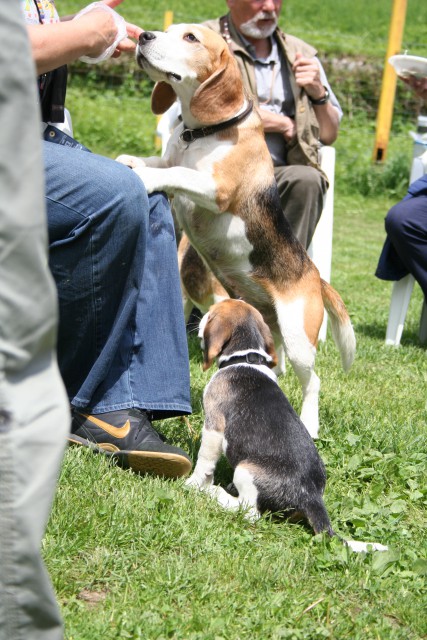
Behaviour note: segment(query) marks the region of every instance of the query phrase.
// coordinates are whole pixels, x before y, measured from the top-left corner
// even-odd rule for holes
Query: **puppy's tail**
[[[328,534],[331,537],[336,536],[343,544],[354,552],[359,553],[371,551],[388,551],[388,547],[380,543],[372,542],[365,542],[353,540],[346,540],[336,533],[334,531],[331,524],[327,510],[322,500],[317,500],[304,506],[304,514],[311,525],[315,534],[324,533]]]
[[[331,536],[331,537],[335,535],[325,506],[322,500],[315,500],[317,501],[312,501],[304,506],[303,512],[316,534],[324,532]]]
[[[354,359],[356,347],[356,341],[354,332],[348,312],[342,299],[338,293],[332,286],[321,278],[321,289],[323,302],[330,319],[332,335],[340,353],[343,367],[346,372],[349,369]]]

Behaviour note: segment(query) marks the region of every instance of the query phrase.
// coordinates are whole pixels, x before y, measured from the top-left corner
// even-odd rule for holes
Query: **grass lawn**
[[[318,640],[420,640],[427,637],[427,599],[426,486],[427,452],[426,352],[417,336],[422,297],[418,286],[413,292],[400,349],[384,346],[391,286],[373,276],[384,237],[383,219],[389,207],[405,192],[406,184],[387,180],[387,167],[371,166],[375,123],[362,115],[344,119],[338,140],[332,282],[344,298],[354,324],[358,344],[356,360],[348,375],[344,373],[331,336],[319,346],[316,368],[321,380],[319,450],[329,473],[325,499],[335,530],[344,537],[389,544],[388,553],[351,554],[337,541],[314,535],[303,526],[264,518],[251,525],[239,514],[227,513],[207,496],[184,488],[184,482],[140,477],[110,465],[106,459],[78,449],[66,450],[54,506],[42,547],[65,621],[67,640],[129,639],[160,640]],[[77,138],[95,151],[113,157],[123,152],[143,155],[154,151],[154,116],[150,115],[148,94],[140,97],[125,84],[116,89],[90,82],[71,81],[67,104],[72,109]],[[361,53],[383,58],[392,0],[325,3],[284,1],[283,18],[296,27],[289,31],[344,54]],[[189,336],[193,414],[187,419],[174,419],[155,424],[172,442],[185,448],[196,459],[203,419],[201,404],[203,390],[212,372],[202,373],[201,354],[195,335]],[[181,0],[151,4],[127,0],[121,13],[147,28],[161,28],[164,9],[173,8],[178,21],[202,20],[220,13],[225,5],[218,0],[200,3],[193,9]],[[409,0],[405,42],[411,44],[411,53],[426,54],[427,4]],[[390,161],[404,163],[404,176],[408,175],[412,147],[407,133],[413,127],[414,113],[392,130],[389,152]],[[301,403],[301,391],[290,366],[279,382],[298,411]],[[216,481],[227,484],[232,474],[224,460],[219,466]],[[62,13],[74,11],[81,3],[69,0],[59,3]]]
[[[426,637],[426,491],[425,480],[427,456],[426,353],[416,341],[421,296],[418,289],[413,296],[401,346],[398,350],[383,345],[390,287],[372,276],[383,235],[379,220],[390,203],[384,199],[337,195],[332,280],[345,299],[353,319],[358,341],[357,358],[349,374],[343,374],[331,336],[320,347],[316,366],[322,382],[320,408],[321,436],[317,443],[329,475],[325,498],[335,528],[345,537],[383,542],[390,546],[389,552],[360,555],[349,553],[336,541],[314,536],[300,525],[272,522],[267,517],[251,525],[239,514],[226,513],[207,496],[185,489],[182,482],[139,477],[109,465],[104,458],[74,448],[67,451],[52,516],[44,542],[44,552],[65,619],[68,640],[82,640],[124,638],[225,640],[290,638],[379,639],[417,639]],[[210,374],[201,371],[201,356],[195,336],[189,336],[194,414],[187,420],[176,419],[157,424],[170,439],[196,455],[202,423],[201,396]],[[280,383],[297,409],[301,400],[299,386],[290,367]],[[231,472],[224,462],[218,470],[217,482],[228,482]]]

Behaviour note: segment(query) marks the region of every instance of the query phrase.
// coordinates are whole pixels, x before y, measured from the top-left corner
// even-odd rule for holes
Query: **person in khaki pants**
[[[254,100],[262,120],[267,144],[272,158],[284,217],[289,223],[294,234],[305,248],[309,247],[323,209],[324,199],[328,184],[319,164],[319,145],[331,145],[336,140],[342,115],[342,109],[329,84],[325,71],[315,48],[306,42],[281,30],[278,23],[282,7],[282,0],[226,0],[228,14],[203,23],[224,37],[238,64],[246,91]]]
[[[23,17],[17,0],[1,0],[0,5],[0,37],[2,44],[0,52],[0,121],[0,640],[60,640],[63,636],[62,620],[51,584],[40,554],[40,545],[50,511],[70,422],[68,403],[57,366],[55,353],[57,322],[56,290],[47,265],[47,235],[39,108],[36,92],[36,76]]]

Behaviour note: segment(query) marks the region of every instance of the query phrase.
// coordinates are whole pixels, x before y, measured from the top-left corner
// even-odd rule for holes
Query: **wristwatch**
[[[314,105],[323,105],[327,103],[330,99],[330,95],[329,90],[325,87],[324,86],[325,93],[323,97],[319,99],[315,100],[311,98],[309,98],[311,103]]]

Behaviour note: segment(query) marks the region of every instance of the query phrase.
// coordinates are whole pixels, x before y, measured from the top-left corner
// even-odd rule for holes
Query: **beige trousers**
[[[69,425],[68,403],[56,363],[55,349],[57,316],[55,289],[47,266],[46,245],[47,239],[44,198],[43,165],[41,154],[40,117],[36,94],[36,78],[20,4],[14,0],[1,0],[0,5],[0,170],[0,640],[59,640],[63,637],[62,622],[53,591],[40,554],[40,545],[50,511]]]
[[[317,224],[322,213],[324,197],[327,189],[326,182],[321,172],[311,166],[295,165],[277,166],[274,169],[284,216],[288,221],[294,234],[305,248],[309,247]]]

